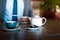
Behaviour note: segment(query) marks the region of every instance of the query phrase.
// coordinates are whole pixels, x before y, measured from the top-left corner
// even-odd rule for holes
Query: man
[[[14,0],[0,0],[0,20],[3,20],[3,22],[12,21],[12,15],[13,13],[12,12],[13,6],[10,6],[14,4],[12,4]],[[17,6],[18,4],[17,12],[18,10],[17,15],[18,13],[17,18],[18,21],[21,17],[26,16],[32,17],[33,15],[32,7],[31,4],[31,0],[17,0]],[[20,7],[21,5],[21,9]],[[15,6],[14,5],[14,7],[15,7]],[[10,9],[10,7],[11,7],[11,8]],[[22,11],[22,12],[21,13],[21,11]],[[20,14],[21,14],[21,15],[20,16]],[[13,17],[13,19],[14,19],[14,18]]]

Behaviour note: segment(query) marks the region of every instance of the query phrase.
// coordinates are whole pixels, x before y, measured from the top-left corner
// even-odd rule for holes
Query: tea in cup
[[[17,25],[17,21],[7,21],[6,23],[6,27],[9,29],[15,29]]]

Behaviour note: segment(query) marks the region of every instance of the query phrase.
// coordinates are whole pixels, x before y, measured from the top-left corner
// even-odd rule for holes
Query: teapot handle
[[[47,21],[48,20],[44,17],[43,16],[42,21],[44,19],[45,20],[44,23],[41,24],[44,25]]]

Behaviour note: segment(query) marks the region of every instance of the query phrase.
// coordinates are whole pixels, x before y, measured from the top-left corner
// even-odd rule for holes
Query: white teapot
[[[33,16],[35,17],[29,18],[31,22],[32,27],[33,25],[40,26],[44,25],[46,22],[47,21],[45,17],[41,18],[41,17],[37,15]],[[44,18],[45,22],[43,23],[42,19],[43,20]]]

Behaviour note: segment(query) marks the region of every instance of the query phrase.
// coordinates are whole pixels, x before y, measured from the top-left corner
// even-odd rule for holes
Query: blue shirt
[[[21,17],[23,17],[24,3],[23,0],[17,0],[17,6],[18,4],[17,9],[17,15],[12,15],[13,11],[12,13],[13,9],[13,1],[15,0],[7,0],[6,5],[5,13],[4,18],[4,22],[11,21],[12,20],[12,16],[17,16],[19,21]]]

